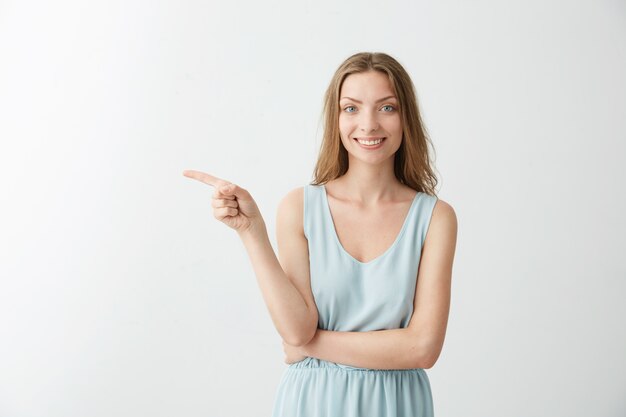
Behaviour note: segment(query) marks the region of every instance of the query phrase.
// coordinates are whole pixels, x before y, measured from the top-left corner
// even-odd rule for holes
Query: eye
[[[349,113],[352,113],[352,111],[348,111],[348,109],[352,108],[352,109],[356,108],[353,106],[348,106],[344,108],[344,112],[345,111]]]
[[[395,110],[395,107],[391,105],[386,105],[382,107],[384,108],[382,109],[387,108],[391,109],[385,112],[391,112]]]

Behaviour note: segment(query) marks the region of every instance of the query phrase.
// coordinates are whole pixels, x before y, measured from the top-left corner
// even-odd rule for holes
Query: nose
[[[367,133],[376,131],[379,127],[379,124],[377,120],[376,115],[372,112],[364,112],[364,116],[360,122],[360,130]]]

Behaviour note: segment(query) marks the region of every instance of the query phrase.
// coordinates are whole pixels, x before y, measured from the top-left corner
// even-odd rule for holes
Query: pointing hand
[[[245,231],[253,229],[263,222],[261,214],[256,203],[248,191],[236,185],[207,173],[193,170],[184,170],[183,175],[214,187],[214,191],[212,199],[212,206],[214,209],[214,217],[239,233]]]

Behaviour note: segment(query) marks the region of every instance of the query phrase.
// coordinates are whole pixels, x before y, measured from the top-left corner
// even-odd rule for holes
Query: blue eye
[[[347,109],[352,108],[354,108],[354,106],[348,106],[344,108],[344,111],[346,111],[349,113],[351,113],[351,111],[348,111],[347,110]]]
[[[387,107],[391,109],[387,112],[390,112],[396,109],[392,106],[390,105],[386,105],[384,106],[383,107],[383,108]]]

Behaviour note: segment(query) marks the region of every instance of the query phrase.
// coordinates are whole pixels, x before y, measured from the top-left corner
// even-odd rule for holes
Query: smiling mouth
[[[387,137],[381,137],[383,138],[369,139],[354,138],[354,140],[363,145],[368,146],[374,146],[379,144],[383,142],[386,138]]]

